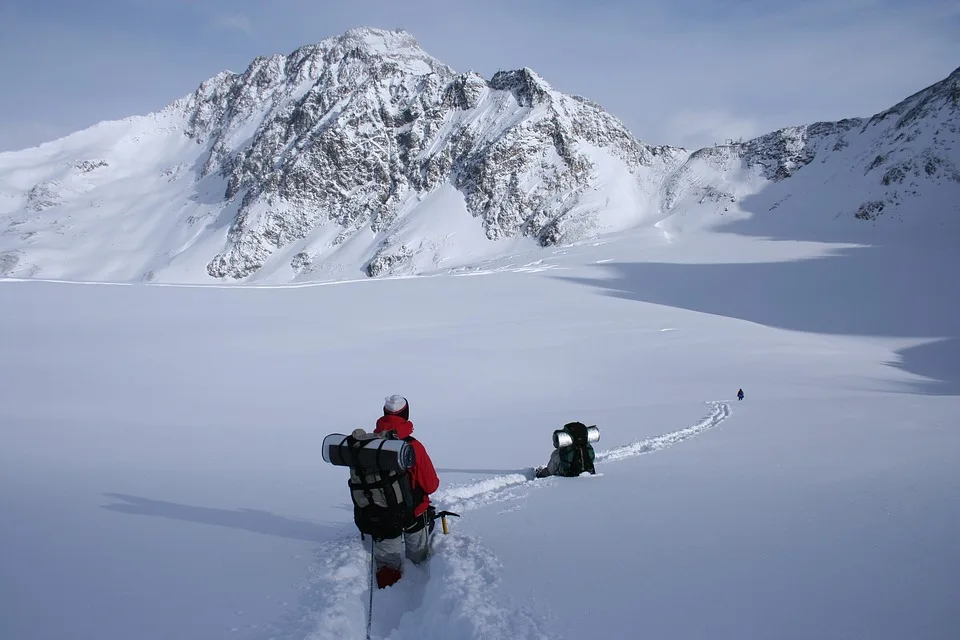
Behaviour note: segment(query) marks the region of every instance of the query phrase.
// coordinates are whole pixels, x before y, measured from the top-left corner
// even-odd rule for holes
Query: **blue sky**
[[[401,27],[413,34],[427,52],[459,71],[475,70],[488,78],[498,70],[530,66],[559,90],[588,96],[625,122],[636,136],[650,143],[698,146],[733,137],[757,135],[782,126],[871,114],[946,76],[960,65],[960,3],[955,0],[817,0],[782,3],[775,0],[583,0],[487,0],[465,3],[430,0],[256,0],[0,0],[0,151],[28,147],[105,120],[152,112],[195,89],[200,82],[224,69],[241,72],[255,56],[289,52],[357,26]]]

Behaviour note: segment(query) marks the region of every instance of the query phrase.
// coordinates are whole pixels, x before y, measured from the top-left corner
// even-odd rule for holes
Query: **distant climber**
[[[742,401],[744,397],[744,393],[742,389],[742,388],[737,392],[738,401]]]
[[[599,440],[599,431],[595,425],[589,427],[580,422],[572,422],[566,424],[563,428],[555,431],[553,435],[554,449],[546,466],[540,466],[535,469],[535,478],[542,478],[555,475],[567,477],[575,477],[586,471],[595,475],[595,452],[591,444]]]

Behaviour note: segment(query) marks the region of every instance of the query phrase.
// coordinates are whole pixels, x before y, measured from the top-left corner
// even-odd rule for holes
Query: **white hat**
[[[386,398],[384,404],[384,410],[389,413],[394,414],[400,413],[408,404],[406,398],[398,394],[394,394]]]

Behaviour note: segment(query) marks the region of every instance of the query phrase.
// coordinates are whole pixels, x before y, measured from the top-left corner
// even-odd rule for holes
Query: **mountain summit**
[[[227,179],[224,199],[240,201],[224,247],[206,267],[212,277],[244,278],[260,269],[276,252],[300,243],[293,260],[300,271],[360,234],[372,233],[376,239],[365,268],[370,275],[380,274],[432,249],[397,235],[422,199],[446,186],[458,191],[462,200],[448,215],[455,216],[465,207],[490,241],[523,234],[547,245],[562,239],[571,223],[586,224],[582,195],[597,182],[596,161],[615,165],[615,171],[627,175],[675,161],[681,156],[637,143],[622,124],[594,105],[554,92],[546,82],[529,69],[497,73],[489,82],[473,73],[458,74],[422,51],[407,33],[361,29],[298,51],[285,58],[257,59],[244,74],[221,77],[178,105],[189,123],[187,135],[212,145],[200,176],[215,174]],[[336,230],[334,237],[311,242],[318,229]],[[632,197],[623,206],[642,210],[650,205]]]
[[[34,149],[0,155],[0,275],[126,281],[294,281],[421,272],[456,266],[522,248],[565,243],[643,224],[662,223],[694,207],[705,224],[758,210],[744,208],[747,197],[781,191],[769,186],[804,174],[815,160],[833,173],[862,172],[829,210],[856,222],[872,222],[932,193],[957,199],[957,73],[875,117],[784,129],[741,144],[691,151],[637,141],[622,123],[590,100],[557,92],[530,68],[499,72],[488,80],[472,72],[458,73],[425,52],[408,32],[358,28],[283,56],[257,57],[243,73],[220,73],[159,113],[102,124]]]

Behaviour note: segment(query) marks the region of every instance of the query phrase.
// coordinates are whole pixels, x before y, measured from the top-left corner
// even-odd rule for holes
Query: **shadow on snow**
[[[289,518],[261,510],[245,509],[232,510],[193,506],[116,493],[105,493],[103,495],[123,502],[101,506],[103,509],[127,514],[151,516],[244,530],[274,536],[316,542],[321,542],[328,538],[330,532],[345,530],[345,527],[329,525],[303,520]]]
[[[597,265],[598,277],[561,279],[595,287],[608,295],[745,320],[772,327],[805,332],[859,336],[926,339],[926,343],[897,351],[897,360],[888,364],[931,380],[908,385],[914,392],[937,395],[960,395],[960,286],[948,266],[954,263],[946,253],[904,248],[872,246],[843,249],[822,257],[786,262],[711,264],[641,263],[609,263]]]

